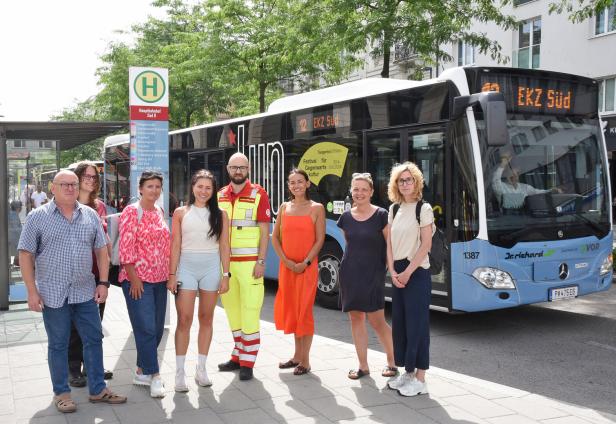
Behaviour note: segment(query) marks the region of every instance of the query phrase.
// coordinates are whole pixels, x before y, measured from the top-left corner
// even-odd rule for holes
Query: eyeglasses
[[[80,177],[84,180],[94,181],[97,180],[98,176],[96,175],[85,174]]]
[[[352,174],[352,178],[360,178],[358,177],[365,178],[371,178],[371,174],[367,172],[363,173],[357,173],[357,172]]]
[[[398,180],[397,183],[402,186],[409,185],[413,185],[415,182],[416,181],[412,178],[402,178]]]
[[[71,189],[76,190],[78,187],[78,183],[55,183],[53,184],[58,185],[64,190]]]
[[[233,172],[237,172],[238,170],[242,172],[247,172],[249,167],[247,166],[233,166],[229,165],[228,168],[229,170]]]

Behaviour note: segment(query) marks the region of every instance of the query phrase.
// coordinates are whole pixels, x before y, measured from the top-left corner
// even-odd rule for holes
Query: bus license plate
[[[561,288],[551,289],[549,293],[549,300],[552,301],[567,299],[574,298],[578,296],[578,286],[572,286],[570,287],[565,287]]]

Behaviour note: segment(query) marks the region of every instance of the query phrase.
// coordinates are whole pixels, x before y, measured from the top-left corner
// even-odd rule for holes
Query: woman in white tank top
[[[196,383],[201,386],[211,386],[206,369],[206,361],[212,338],[213,329],[212,322],[218,295],[228,291],[229,283],[230,250],[229,243],[229,220],[227,214],[218,207],[217,194],[217,186],[214,176],[208,170],[200,170],[194,174],[191,180],[191,190],[188,205],[178,208],[174,212],[172,224],[172,236],[168,288],[172,293],[176,294],[177,326],[175,335],[176,367],[175,390],[179,392],[185,392],[189,390],[186,384],[184,366],[193,317],[195,300],[198,290],[199,296],[199,305],[198,362],[195,378]]]

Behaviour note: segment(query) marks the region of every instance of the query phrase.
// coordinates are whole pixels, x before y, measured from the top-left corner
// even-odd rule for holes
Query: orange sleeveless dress
[[[315,258],[302,274],[295,273],[280,262],[279,269],[278,289],[274,305],[274,320],[277,329],[289,334],[293,333],[298,337],[314,334],[313,306],[316,294],[318,275],[318,262]],[[316,239],[315,226],[310,215],[300,216],[291,216],[284,214],[282,218],[281,231],[282,249],[286,257],[295,262],[303,261],[314,244]]]

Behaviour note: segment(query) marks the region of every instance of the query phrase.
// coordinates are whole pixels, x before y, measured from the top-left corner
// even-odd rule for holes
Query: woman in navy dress
[[[387,365],[382,372],[382,376],[391,377],[398,373],[394,363],[392,335],[391,328],[384,318],[384,283],[387,259],[387,242],[389,235],[388,212],[384,209],[371,204],[370,200],[374,192],[372,179],[369,173],[354,173],[352,179],[351,191],[354,207],[342,214],[337,224],[343,231],[346,241],[346,247],[340,269],[340,299],[342,310],[349,314],[353,338],[359,362],[358,368],[350,371],[348,377],[352,379],[358,379],[370,373],[367,360],[368,336],[365,323],[366,318],[375,331],[387,355]]]

